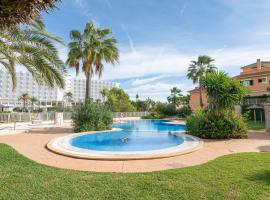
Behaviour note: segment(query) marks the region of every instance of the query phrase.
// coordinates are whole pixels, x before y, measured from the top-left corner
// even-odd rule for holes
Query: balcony
[[[245,97],[244,102],[243,100],[243,104],[248,106],[255,105],[261,105],[267,102],[268,100],[269,102],[270,96],[266,95],[262,95],[264,96],[252,97]]]

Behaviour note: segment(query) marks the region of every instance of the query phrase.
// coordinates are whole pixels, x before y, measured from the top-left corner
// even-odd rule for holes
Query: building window
[[[267,83],[267,78],[265,77],[261,78],[259,78],[258,81],[258,83]]]
[[[242,85],[247,86],[252,86],[253,84],[253,80],[245,80],[241,82],[244,84]]]

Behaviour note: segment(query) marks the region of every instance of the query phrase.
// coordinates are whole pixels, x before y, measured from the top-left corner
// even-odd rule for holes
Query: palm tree
[[[19,98],[20,101],[23,101],[23,110],[26,110],[26,104],[29,99],[29,97],[28,93],[23,93]]]
[[[203,107],[202,92],[202,88],[200,82],[200,78],[207,73],[209,73],[215,71],[217,68],[211,63],[215,60],[211,58],[212,57],[205,55],[201,55],[203,56],[199,56],[196,61],[192,60],[190,65],[188,69],[187,77],[193,81],[193,84],[199,83],[200,95],[200,106]]]
[[[61,0],[29,0],[25,1],[19,0],[13,0],[12,2],[10,1],[1,1],[0,23],[0,29],[4,29],[12,27],[13,27],[20,24],[18,23],[28,23],[39,15],[41,11],[47,11],[51,10],[56,7],[56,3],[60,1]]]
[[[64,81],[63,74],[65,71],[65,67],[63,62],[59,58],[57,49],[52,42],[58,42],[64,44],[62,40],[50,33],[46,32],[44,24],[41,19],[37,19],[29,25],[14,27],[0,32],[0,67],[4,67],[9,73],[11,77],[13,84],[13,90],[16,86],[16,71],[15,64],[23,65],[32,75],[39,84],[45,84],[51,87],[58,86],[61,88],[64,88]]]
[[[31,103],[31,109],[33,113],[34,110],[34,106],[37,101],[38,103],[38,99],[37,98],[33,96],[34,97],[29,98],[29,100]]]
[[[69,103],[71,102],[73,98],[73,94],[70,92],[66,92],[64,95],[64,99],[67,100],[68,104]]]
[[[139,99],[139,95],[137,93],[136,95],[136,101],[140,100]]]
[[[171,90],[171,95],[168,97],[167,98],[168,102],[174,105],[174,106],[178,106],[180,104],[181,98],[183,95],[181,94],[181,90],[176,87],[173,87]]]
[[[90,87],[91,79],[94,73],[99,75],[101,77],[104,67],[104,62],[107,63],[114,64],[118,62],[119,56],[119,51],[116,46],[117,42],[114,37],[110,36],[111,32],[110,29],[106,28],[102,29],[97,27],[94,22],[87,23],[83,32],[76,30],[72,30],[70,33],[70,37],[72,41],[68,44],[69,48],[68,58],[66,64],[76,69],[76,74],[80,73],[79,72],[80,64],[82,64],[82,69],[85,74],[86,78],[86,91],[85,98],[86,100],[90,98]]]

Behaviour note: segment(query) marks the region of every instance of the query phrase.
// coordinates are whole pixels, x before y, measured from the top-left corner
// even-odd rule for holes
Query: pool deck
[[[213,140],[204,140],[204,147],[192,153],[173,157],[159,159],[145,160],[117,161],[104,161],[77,159],[56,154],[46,149],[46,144],[52,139],[72,133],[72,128],[69,122],[60,127],[54,126],[37,128],[39,127],[34,127],[26,133],[0,135],[0,143],[4,143],[11,146],[24,156],[39,163],[59,168],[79,170],[84,171],[109,172],[147,172],[178,168],[197,165],[201,164],[214,159],[220,156],[234,153],[245,152],[270,152],[270,133],[260,132],[250,132],[248,138],[249,139]]]

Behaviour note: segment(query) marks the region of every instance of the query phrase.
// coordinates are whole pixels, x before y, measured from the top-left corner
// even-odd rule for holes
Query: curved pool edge
[[[104,151],[82,150],[84,149],[74,147],[66,143],[69,139],[85,134],[90,134],[108,132],[112,132],[122,130],[117,128],[113,128],[112,130],[102,131],[95,131],[91,132],[77,133],[56,138],[53,139],[46,144],[46,148],[52,152],[61,155],[74,158],[80,159],[93,160],[115,161],[136,160],[143,160],[158,159],[178,156],[186,154],[191,153],[200,149],[203,147],[203,140],[197,137],[186,134],[185,131],[176,133],[184,137],[187,137],[194,141],[193,146],[186,141],[185,145],[189,145],[185,149],[181,148],[181,144],[171,148],[167,148],[160,150],[137,152],[127,153],[129,152],[111,152],[109,154]]]

